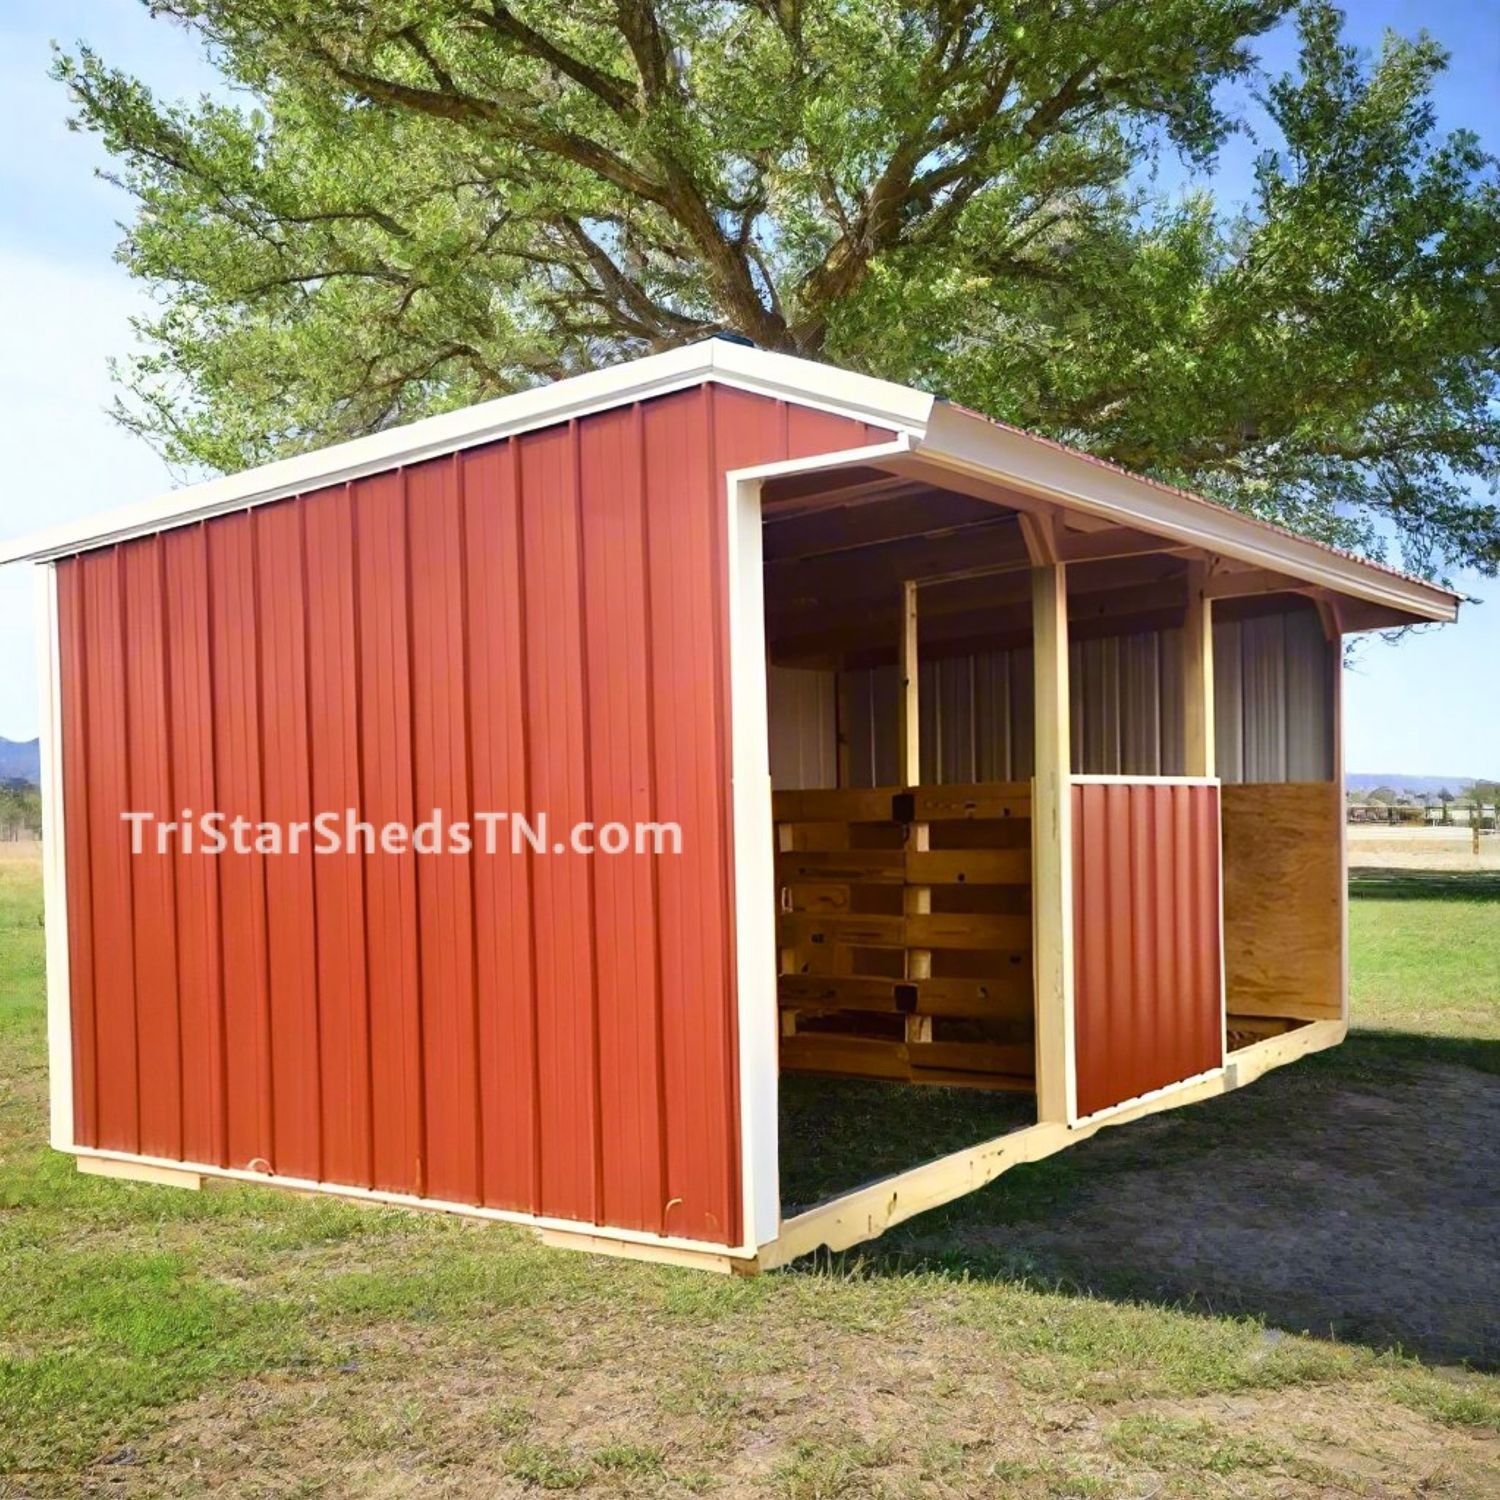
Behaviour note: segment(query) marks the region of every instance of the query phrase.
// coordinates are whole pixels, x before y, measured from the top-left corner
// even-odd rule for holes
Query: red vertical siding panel
[[[1192,826],[1193,812],[1189,797],[1174,797],[1175,889],[1173,914],[1177,927],[1177,955],[1184,987],[1196,985],[1200,972],[1193,921],[1201,875],[1196,863],[1196,852]],[[1176,1025],[1166,1035],[1174,1072],[1179,1076],[1188,1076],[1189,1061],[1196,1041],[1194,1018],[1190,1015],[1179,1015]]]
[[[225,1061],[221,983],[218,862],[183,843],[174,856],[178,993],[181,1024],[183,1151],[187,1160],[223,1165],[227,1162],[225,1134]],[[206,531],[201,525],[168,532],[162,538],[165,590],[171,773],[178,813],[186,813],[190,823],[216,808],[213,690],[210,650],[209,582]]]
[[[596,823],[651,821],[659,816],[652,762],[652,664],[648,645],[644,497],[640,412],[638,407],[588,419],[580,433],[580,478],[589,740],[589,800]],[[656,873],[652,856],[627,853],[593,858],[598,976],[603,1215],[607,1223],[661,1232],[667,1196],[664,1173],[659,956],[656,946]]]
[[[496,839],[493,854],[477,844],[473,875],[480,1090],[482,1095],[482,1203],[492,1206],[534,1211],[540,1202],[536,1000],[531,923],[530,855],[511,853],[509,825],[475,829],[478,840]],[[519,446],[511,442],[461,456],[467,569],[466,614],[474,808],[485,814],[528,810],[535,806],[527,777],[524,612],[518,485]]]
[[[840,415],[789,404],[785,408],[788,456],[801,457],[866,445],[870,440],[863,424],[855,424]]]
[[[324,1170],[330,1181],[357,1186],[372,1186],[370,1064],[363,859],[356,853],[332,852],[313,856],[321,1111]],[[307,573],[308,726],[313,807],[334,814],[341,830],[349,809],[361,816],[358,620],[353,520],[349,489],[342,487],[308,496],[305,507],[304,539]]]
[[[56,563],[56,576],[64,814],[64,829],[73,1077],[73,1127],[76,1144],[100,1146],[96,1033],[89,788],[87,733],[88,659],[84,560],[74,558]]]
[[[263,816],[284,830],[282,849],[265,860],[270,1028],[276,1171],[317,1180],[322,1174],[319,1084],[318,1004],[315,951],[316,924],[311,823],[314,814],[310,784],[305,582],[303,565],[301,501],[288,501],[255,510],[263,752]],[[297,849],[291,848],[291,831],[296,824],[310,825],[299,830]]]
[[[98,1144],[103,1148],[140,1152],[138,1044],[135,986],[135,933],[129,829],[119,815],[130,808],[123,581],[119,549],[108,549],[79,559],[83,575],[87,700],[84,713],[86,736],[83,752],[88,783],[90,891],[95,989],[96,1044],[101,1061],[98,1083]]]
[[[263,1169],[275,1163],[263,855],[237,851],[233,841],[218,858],[221,913],[228,1165],[239,1168],[258,1162]],[[253,516],[249,513],[222,518],[206,526],[208,536],[215,727],[215,779],[219,810],[229,820],[261,821],[262,789],[258,651]],[[223,835],[234,838],[227,821]]]
[[[548,1215],[588,1220],[596,1211],[596,1150],[599,1130],[590,879],[587,858],[558,848],[572,824],[590,819],[586,762],[587,713],[585,704],[576,443],[571,429],[551,429],[520,439],[523,566],[527,606],[525,656],[528,757],[533,808],[546,816],[551,851],[535,855],[532,864],[541,1155],[541,1209]]]
[[[360,480],[354,485],[358,568],[361,745],[363,780],[363,816],[378,835],[385,823],[413,826],[412,732],[404,475],[398,472]],[[390,853],[378,846],[364,857],[370,1042],[373,1177],[376,1188],[422,1193],[424,1160],[420,991],[415,857],[410,850]]]
[[[1155,1040],[1164,1030],[1159,969],[1156,961],[1154,911],[1157,903],[1150,898],[1162,860],[1162,852],[1155,844],[1153,810],[1157,798],[1171,792],[1160,786],[1141,787],[1139,795],[1129,795],[1124,813],[1128,830],[1131,876],[1129,885],[1130,959],[1131,972],[1136,976],[1135,1024],[1129,1028],[1125,1042],[1130,1066],[1140,1076],[1152,1068]]]
[[[1151,800],[1153,825],[1151,836],[1158,860],[1155,883],[1164,898],[1149,903],[1149,912],[1155,928],[1156,966],[1155,982],[1158,995],[1174,995],[1187,988],[1187,981],[1181,972],[1178,960],[1178,939],[1183,927],[1177,916],[1176,902],[1178,897],[1181,861],[1176,839],[1176,811],[1179,801],[1168,787],[1157,787]],[[1170,1010],[1158,1000],[1153,1013],[1152,1040],[1155,1045],[1172,1048],[1172,1057],[1163,1059],[1162,1066],[1177,1076],[1191,1076],[1180,1071],[1184,1059],[1178,1054],[1170,1022]]]
[[[1223,972],[1220,867],[1221,838],[1220,789],[1215,785],[1194,788],[1195,804],[1194,826],[1197,834],[1200,877],[1196,884],[1199,902],[1196,918],[1198,930],[1213,940],[1200,942],[1197,949],[1201,968],[1197,982],[1201,991],[1223,995]],[[1223,1060],[1224,1030],[1222,1006],[1204,1007],[1196,1011],[1200,1027],[1198,1056],[1215,1058],[1215,1065]]]
[[[740,1239],[725,469],[880,440],[879,430],[726,389],[706,387],[180,531],[130,550],[126,587],[112,550],[60,570],[65,743],[80,1138],[138,1150],[139,1070],[166,1045],[161,996],[176,987],[183,1058],[181,1100],[159,1090],[147,1105],[149,1135],[180,1108],[181,1140],[156,1149],[205,1160],[731,1243]],[[483,810],[547,816],[549,846],[580,821],[679,822],[682,856],[511,854],[508,828],[493,856],[312,855],[310,829],[300,854],[179,855],[154,872],[128,868],[118,813],[139,799],[289,825],[350,807],[372,826]],[[94,1104],[94,1035],[108,1066]],[[136,1056],[138,974],[143,1056]]]
[[[716,606],[716,584],[725,567],[716,515],[725,505],[708,480],[712,455],[707,394],[700,390],[650,403],[645,410],[649,588],[654,696],[652,705],[660,814],[682,826],[682,854],[662,861],[658,872],[663,976],[664,1065],[668,1106],[668,1232],[719,1238],[732,1233],[737,1196],[724,1146],[734,1095],[728,1068],[734,992],[726,917],[730,853],[721,797],[725,744],[719,706],[724,673],[722,640],[728,624]]]
[[[443,827],[470,820],[463,524],[459,461],[447,457],[414,467],[408,474],[414,738],[415,804],[419,820],[441,818]],[[457,1202],[479,1202],[482,1122],[479,1089],[470,857],[443,852],[423,854],[418,860],[427,1191],[430,1196]]]
[[[1215,787],[1181,783],[1084,783],[1074,786],[1075,1020],[1078,1109],[1084,1116],[1222,1065],[1218,864],[1218,793]]]
[[[176,821],[171,775],[167,705],[167,673],[161,539],[153,537],[124,544],[119,550],[124,596],[123,625],[129,809],[152,814],[154,821],[141,828],[140,851],[129,859],[133,913],[138,1068],[144,1083],[140,1095],[140,1149],[144,1154],[177,1159],[182,1157],[182,1066],[177,992],[174,858],[170,850],[158,853],[159,824]]]

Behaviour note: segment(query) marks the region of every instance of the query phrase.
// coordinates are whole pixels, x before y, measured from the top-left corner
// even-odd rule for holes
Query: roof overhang
[[[899,440],[891,463],[905,462],[988,482],[1076,511],[1130,526],[1375,605],[1418,622],[1456,620],[1460,596],[1072,450],[904,386],[723,339],[711,339],[177,490],[156,498],[0,543],[0,563],[47,560],[343,483],[353,479],[710,382],[831,412],[886,428]]]
[[[1419,621],[1448,622],[1456,620],[1461,596],[1441,587],[1372,563],[1206,499],[1135,474],[1065,446],[991,420],[961,407],[938,403],[916,450],[933,464],[975,477],[999,481],[1011,488],[1058,505],[1138,529],[1413,617]]]

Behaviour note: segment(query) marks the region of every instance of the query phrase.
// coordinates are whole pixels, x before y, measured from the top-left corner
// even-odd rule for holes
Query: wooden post
[[[920,751],[918,621],[918,587],[909,580],[903,586],[902,634],[901,653],[902,669],[900,778],[903,790],[920,786]],[[904,946],[903,974],[908,981],[931,978],[931,950]],[[931,889],[925,886],[907,886],[903,892],[903,915],[925,915],[931,912]],[[931,1018],[911,1013],[905,1017],[905,1038],[908,1043],[932,1041]],[[913,822],[905,833],[909,849],[921,850],[928,848],[929,824]]]
[[[1190,776],[1212,776],[1216,775],[1213,661],[1212,604],[1205,591],[1207,576],[1205,564],[1190,561],[1187,573],[1187,601],[1183,633],[1184,773]]]
[[[1051,564],[1032,568],[1035,748],[1032,808],[1033,854],[1033,955],[1035,992],[1037,1112],[1039,1122],[1070,1123],[1076,1112],[1076,1078],[1074,1069],[1072,811],[1068,661],[1069,648],[1065,564]]]
[[[914,787],[920,783],[920,749],[917,584],[908,580],[903,586],[902,634],[901,649],[902,675],[898,755],[899,780],[904,788]]]

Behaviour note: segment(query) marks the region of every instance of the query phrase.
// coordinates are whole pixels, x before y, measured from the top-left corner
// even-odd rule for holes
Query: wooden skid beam
[[[191,1191],[201,1190],[205,1180],[202,1175],[194,1171],[120,1159],[79,1154],[76,1158],[77,1170],[81,1173],[120,1180],[175,1187]]]

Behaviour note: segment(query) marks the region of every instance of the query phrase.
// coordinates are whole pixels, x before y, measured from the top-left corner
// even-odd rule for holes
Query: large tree
[[[1437,137],[1430,92],[1444,55],[1432,41],[1390,39],[1368,67],[1342,42],[1336,9],[1288,0],[1042,0],[910,4],[881,0],[153,0],[149,8],[200,33],[227,86],[193,105],[166,104],[85,47],[58,60],[83,127],[100,132],[138,209],[119,254],[157,293],[160,311],[142,324],[148,352],[123,367],[122,415],[180,460],[226,469],[722,330],[931,388],[1327,537],[1394,554],[1424,570],[1500,566],[1500,510],[1475,498],[1500,454],[1496,354],[1500,324],[1500,196],[1493,163],[1470,133]],[[1263,85],[1270,130],[1249,204],[1229,212],[1203,191],[1155,197],[1150,171],[1168,153],[1207,167],[1232,125],[1218,102],[1225,81],[1257,77],[1255,40],[1294,12],[1301,42],[1297,73]]]

